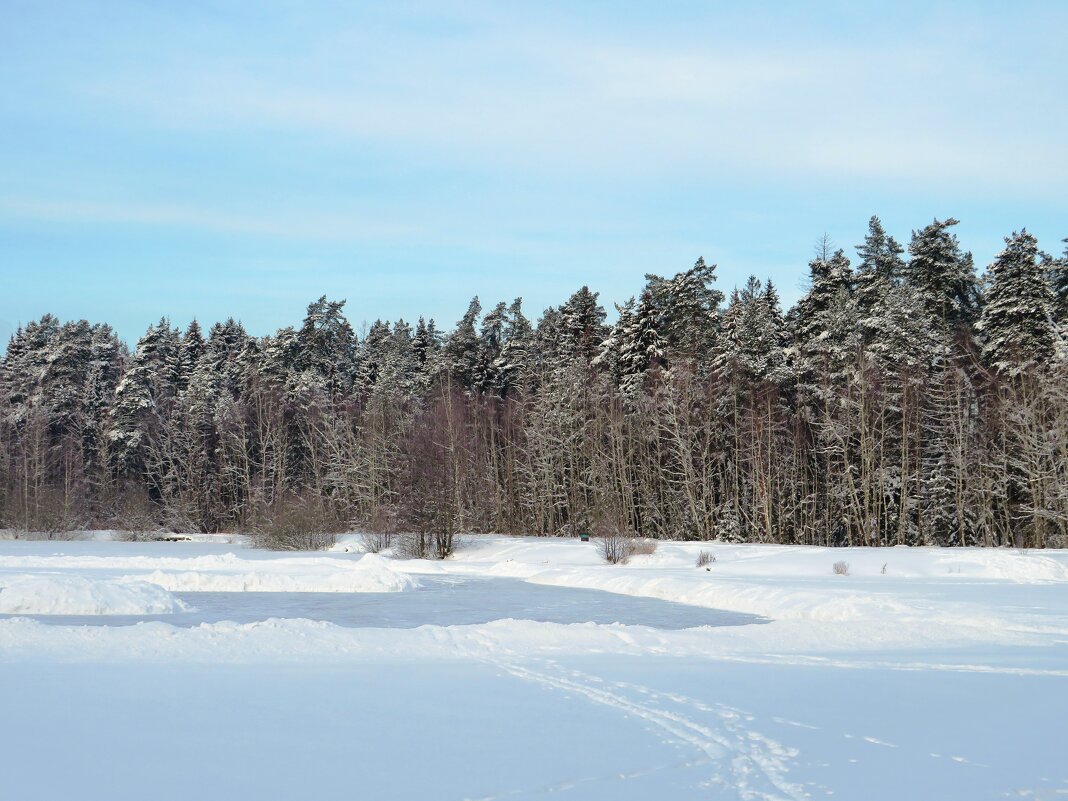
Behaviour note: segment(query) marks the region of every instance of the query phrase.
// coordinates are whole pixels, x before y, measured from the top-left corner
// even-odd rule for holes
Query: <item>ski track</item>
[[[710,705],[679,694],[660,693],[642,685],[622,682],[610,682],[586,673],[561,669],[556,663],[548,662],[535,669],[529,659],[523,663],[487,658],[487,662],[519,679],[539,684],[553,690],[569,693],[640,719],[668,742],[680,744],[696,752],[696,759],[690,759],[684,764],[689,767],[711,764],[722,768],[702,782],[701,786],[735,791],[741,801],[798,801],[810,797],[801,786],[787,780],[790,762],[799,752],[751,729],[754,716],[725,705]],[[707,720],[700,722],[668,705],[702,713]],[[675,766],[665,766],[651,771],[643,771],[620,778],[631,778]],[[568,783],[574,785],[597,780],[588,778]]]

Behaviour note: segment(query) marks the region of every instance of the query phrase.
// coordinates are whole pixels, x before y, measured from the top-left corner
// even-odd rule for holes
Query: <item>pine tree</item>
[[[982,337],[982,353],[986,361],[997,371],[1015,373],[1033,366],[1043,366],[1053,354],[1055,331],[1052,318],[1055,297],[1038,260],[1037,240],[1025,229],[1005,239],[1006,245],[988,269],[986,301],[977,327]]]
[[[330,301],[322,295],[318,300],[309,305],[303,324],[298,333],[299,354],[296,366],[298,372],[309,372],[322,381],[328,393],[334,396],[347,392],[351,386],[353,370],[353,358],[356,345],[354,331],[342,312],[346,301]]]

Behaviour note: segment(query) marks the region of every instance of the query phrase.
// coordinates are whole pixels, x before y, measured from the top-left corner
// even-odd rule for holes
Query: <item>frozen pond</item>
[[[157,620],[184,627],[223,621],[247,623],[274,618],[300,618],[328,622],[346,627],[413,628],[423,625],[470,625],[508,618],[561,624],[586,623],[639,625],[665,630],[678,630],[701,626],[733,626],[767,621],[761,617],[603,591],[538,585],[511,578],[421,577],[418,589],[396,593],[277,593],[255,592],[215,593],[175,593],[194,608],[194,612],[144,616],[117,616],[23,615],[55,625],[129,625],[144,621]]]

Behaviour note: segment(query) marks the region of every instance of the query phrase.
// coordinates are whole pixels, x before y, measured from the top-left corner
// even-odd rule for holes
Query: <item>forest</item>
[[[645,286],[609,319],[597,293],[584,286],[533,322],[518,299],[484,308],[477,297],[450,331],[430,320],[375,322],[357,331],[344,315],[344,300],[316,299],[301,324],[258,338],[232,318],[204,330],[195,320],[184,332],[162,318],[130,350],[107,325],[45,317],[19,327],[0,362],[0,527],[41,533],[96,528],[155,531],[254,532],[290,519],[321,529],[419,532],[420,551],[445,557],[459,532],[485,532],[569,536],[601,527],[649,538],[833,545],[1068,546],[1068,250],[1049,256],[1026,229],[1010,235],[994,261],[980,273],[952,230],[957,220],[935,220],[900,245],[874,216],[853,260],[823,239],[808,265],[807,289],[793,308],[782,310],[776,287],[755,277],[727,293],[717,288],[716,266],[700,260],[675,276],[646,275]]]

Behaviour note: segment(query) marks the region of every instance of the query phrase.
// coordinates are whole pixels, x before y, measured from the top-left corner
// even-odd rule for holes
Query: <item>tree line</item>
[[[344,301],[313,301],[301,325],[256,338],[231,318],[204,331],[195,320],[184,332],[161,319],[129,351],[108,325],[44,318],[18,328],[0,364],[0,520],[6,527],[51,531],[89,527],[251,532],[281,517],[307,513],[318,525],[418,532],[426,537],[425,551],[446,555],[459,531],[570,535],[603,525],[646,537],[833,545],[927,544],[1044,547],[1068,543],[1068,255],[1047,256],[1027,230],[1014,234],[981,276],[953,233],[954,219],[932,221],[902,247],[873,216],[853,261],[824,240],[808,265],[809,289],[784,313],[775,287],[754,277],[725,296],[716,286],[716,266],[701,261],[671,277],[648,274],[641,292],[621,305],[611,326],[596,293],[585,286],[532,323],[519,299],[484,310],[476,297],[450,332],[429,321],[374,322],[358,335],[344,315]]]

